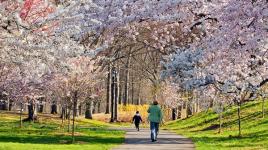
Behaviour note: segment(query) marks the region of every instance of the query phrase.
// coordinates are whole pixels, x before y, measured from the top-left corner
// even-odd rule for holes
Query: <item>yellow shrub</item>
[[[132,121],[132,117],[135,115],[136,111],[140,111],[139,112],[144,122],[147,122],[148,118],[148,114],[147,111],[150,105],[133,105],[129,104],[125,106],[123,105],[119,105],[118,109],[119,113],[119,120],[123,122],[130,122]],[[168,120],[170,119],[171,111],[170,109],[163,109],[164,120]]]

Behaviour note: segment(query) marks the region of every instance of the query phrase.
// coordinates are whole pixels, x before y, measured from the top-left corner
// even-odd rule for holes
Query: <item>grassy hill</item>
[[[222,133],[218,133],[219,129],[219,122],[217,114],[210,110],[207,112],[203,112],[183,120],[179,120],[168,123],[165,127],[167,129],[173,130],[179,134],[181,134],[191,138],[195,143],[197,149],[200,150],[263,150],[268,150],[268,116],[267,112],[265,118],[262,118],[262,108],[261,101],[248,102],[250,103],[243,104],[242,109],[242,137],[237,137],[238,133],[237,116],[237,111],[236,107],[230,108],[224,112],[223,117],[223,127]]]
[[[107,129],[111,125],[107,123],[102,122],[93,120],[89,120],[81,118],[78,118],[76,122],[76,130],[75,135],[76,143],[72,144],[71,133],[67,132],[67,121],[65,121],[64,126],[58,116],[40,114],[38,123],[31,123],[27,122],[23,123],[23,128],[19,128],[19,115],[14,113],[4,112],[0,112],[0,150],[28,150],[32,149],[37,150],[78,150],[76,149],[82,150],[86,149],[103,150],[109,149],[114,146],[120,144],[124,141],[124,132]]]

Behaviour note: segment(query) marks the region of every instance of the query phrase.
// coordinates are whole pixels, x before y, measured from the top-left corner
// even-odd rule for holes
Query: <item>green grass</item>
[[[200,113],[189,118],[182,120],[175,121],[168,123],[165,127],[166,129],[173,130],[178,133],[186,136],[192,139],[195,145],[198,150],[261,150],[268,150],[268,114],[266,114],[265,118],[262,118],[261,106],[262,106],[260,101],[250,102],[242,105],[242,137],[238,137],[237,112],[236,107],[230,108],[224,112],[223,127],[222,133],[218,133],[218,122],[219,122],[217,114],[211,111],[205,112]]]
[[[62,125],[60,120],[56,117],[45,116],[41,116],[38,123],[34,123],[26,122],[23,123],[23,128],[19,128],[19,121],[18,115],[14,114],[0,113],[0,150],[65,150],[82,150],[86,149],[103,150],[110,149],[116,145],[121,144],[124,140],[124,131],[119,131],[107,129],[111,124],[101,122],[99,121],[83,119],[77,119],[76,123],[76,127],[75,138],[76,142],[73,144],[71,143],[72,139],[71,134],[67,132],[67,120],[64,126]]]

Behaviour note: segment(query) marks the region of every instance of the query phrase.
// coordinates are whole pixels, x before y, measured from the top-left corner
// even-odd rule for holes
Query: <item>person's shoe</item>
[[[155,142],[157,140],[152,139],[152,142]]]

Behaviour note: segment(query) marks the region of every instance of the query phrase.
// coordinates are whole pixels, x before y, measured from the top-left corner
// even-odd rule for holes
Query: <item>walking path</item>
[[[119,146],[114,148],[113,150],[194,150],[195,148],[193,142],[189,139],[171,132],[163,130],[160,130],[157,141],[155,142],[151,142],[150,137],[150,130],[148,129],[141,129],[139,132],[134,129],[126,128],[124,129],[120,129],[126,131],[125,143]]]

